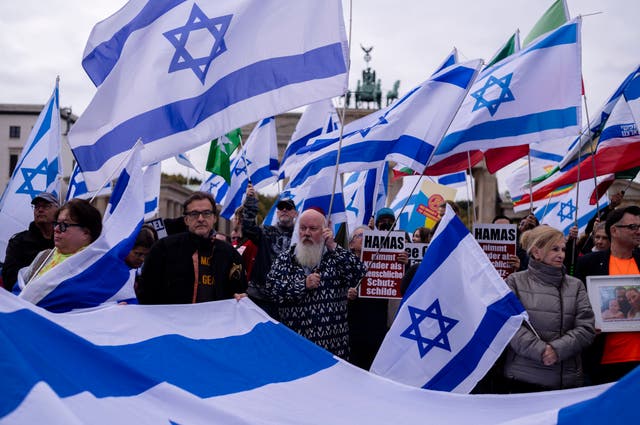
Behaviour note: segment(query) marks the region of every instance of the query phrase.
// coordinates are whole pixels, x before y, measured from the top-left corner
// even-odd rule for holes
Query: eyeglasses
[[[32,204],[31,206],[33,210],[42,209],[48,210],[49,209],[53,207],[54,207],[54,205],[50,203],[39,203],[37,204]]]
[[[206,210],[202,211],[194,211],[186,212],[184,215],[193,219],[197,219],[201,214],[203,218],[209,218],[213,216],[214,214],[215,213],[211,210]]]
[[[58,227],[60,232],[62,233],[66,232],[69,227],[85,227],[82,225],[74,223],[69,223],[53,221],[53,228]]]
[[[294,208],[288,205],[284,205],[286,206],[282,206],[276,209],[280,210],[278,211],[290,211],[294,209]]]
[[[357,233],[359,234],[355,234],[352,236],[352,240],[357,239],[359,239],[363,237],[363,233]]]
[[[616,224],[615,227],[631,229],[629,230],[633,231],[637,231],[639,228],[640,230],[640,225],[638,224],[632,224],[622,225]]]

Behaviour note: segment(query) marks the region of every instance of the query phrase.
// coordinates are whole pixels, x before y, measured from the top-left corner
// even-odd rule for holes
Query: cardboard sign
[[[398,254],[404,251],[406,244],[405,233],[400,231],[387,232],[383,231],[365,231],[363,235],[362,252],[362,260],[368,268],[367,273],[361,282],[359,296],[365,298],[383,298],[398,299],[402,298],[400,291],[401,282],[405,271],[404,265],[397,260]]]
[[[407,252],[409,262],[408,264],[409,266],[420,263],[423,259],[427,249],[428,245],[427,243],[405,243],[405,252]]]
[[[506,278],[507,276],[515,271],[513,267],[509,262],[509,255],[515,255],[516,250],[517,236],[516,226],[511,224],[478,224],[473,226],[473,235],[487,256],[502,278]]]

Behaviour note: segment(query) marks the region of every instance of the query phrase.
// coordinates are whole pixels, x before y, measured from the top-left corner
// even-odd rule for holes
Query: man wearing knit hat
[[[53,248],[53,223],[56,212],[60,205],[57,197],[51,193],[46,192],[42,192],[35,197],[31,202],[33,209],[33,220],[30,224],[28,229],[12,236],[8,243],[4,264],[2,270],[3,285],[5,289],[11,291],[17,279],[17,274],[20,269],[29,265],[40,251]]]

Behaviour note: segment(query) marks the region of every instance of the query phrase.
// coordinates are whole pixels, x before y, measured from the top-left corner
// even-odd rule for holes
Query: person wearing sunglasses
[[[609,213],[606,220],[605,230],[610,242],[610,249],[590,253],[578,258],[576,276],[586,282],[586,276],[603,275],[635,275],[640,274],[640,252],[638,248],[640,244],[640,207],[633,205],[622,208],[618,208]],[[612,332],[598,335],[587,357],[586,370],[590,374],[594,384],[617,381],[640,364],[640,332]]]
[[[2,271],[2,279],[4,288],[11,291],[17,280],[18,270],[31,264],[34,259],[40,251],[53,248],[53,228],[52,224],[56,212],[60,205],[58,199],[54,194],[46,192],[42,192],[32,199],[31,203],[33,210],[33,220],[29,225],[28,229],[18,233],[12,236],[8,243]]]
[[[145,260],[141,276],[137,288],[137,296],[140,304],[181,304],[196,303],[241,297],[246,290],[246,278],[241,256],[230,244],[215,237],[215,226],[218,216],[215,200],[209,193],[195,192],[183,204],[184,221],[187,227],[187,232],[177,233],[164,238],[155,243]]]
[[[25,280],[27,284],[32,278],[43,274],[83,249],[94,241],[100,236],[102,229],[102,218],[100,212],[86,200],[78,199],[72,199],[63,205],[55,214],[53,224],[53,234],[54,246],[53,250],[48,249],[40,252],[31,264],[25,275]]]

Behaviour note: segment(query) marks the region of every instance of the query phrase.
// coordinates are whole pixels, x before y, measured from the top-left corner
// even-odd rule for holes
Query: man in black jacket
[[[185,223],[189,231],[172,235],[158,241],[152,248],[144,263],[141,279],[138,286],[137,296],[140,304],[183,304],[237,298],[246,291],[246,279],[240,254],[229,244],[215,238],[214,226],[217,220],[217,213],[215,201],[209,193],[196,192],[187,199],[183,206]]]
[[[59,206],[59,202],[56,196],[47,192],[42,192],[35,197],[31,202],[33,209],[33,215],[34,219],[30,224],[28,230],[16,234],[9,240],[6,252],[4,264],[2,268],[2,276],[4,288],[11,291],[17,279],[17,274],[20,269],[29,265],[40,251],[53,248],[53,223],[56,212]]]

